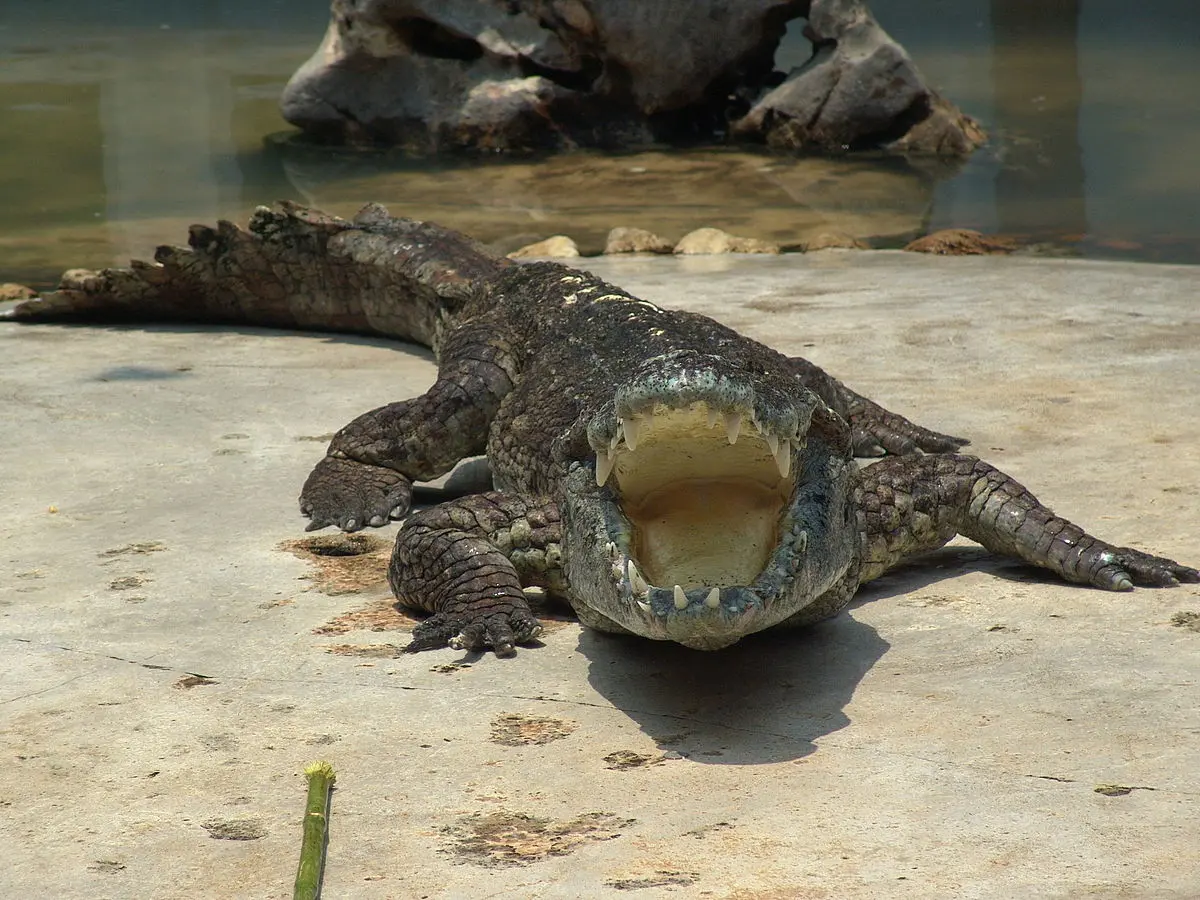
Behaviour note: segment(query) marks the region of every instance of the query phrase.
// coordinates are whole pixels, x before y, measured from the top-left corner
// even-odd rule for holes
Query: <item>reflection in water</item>
[[[284,176],[277,157],[263,152],[262,135],[286,126],[277,109],[278,96],[291,72],[310,54],[328,19],[329,0],[128,0],[103,4],[88,0],[40,0],[36,3],[6,3],[0,18],[0,209],[0,280],[47,281],[68,265],[103,266],[147,256],[158,241],[179,240],[190,222],[245,217],[255,205],[281,197],[299,198]]]
[[[831,231],[872,239],[879,245],[900,246],[925,231],[933,195],[933,178],[898,160],[804,159],[773,157],[759,150],[701,149],[608,155],[594,152],[552,156],[538,161],[495,162],[488,165],[416,165],[381,156],[374,162],[357,155],[336,156],[285,143],[280,149],[287,175],[308,203],[343,214],[351,213],[368,197],[396,212],[462,229],[503,253],[552,234],[569,233],[584,254],[601,252],[610,229],[617,225],[646,228],[673,242],[695,228],[715,225],[792,248]]]
[[[1085,234],[1074,248],[1081,254],[1172,262],[1200,262],[1200,180],[1195,177],[1195,159],[1200,158],[1200,105],[1194,101],[1200,78],[1200,4],[1192,0],[1157,0],[1152,4],[1132,4],[1125,0],[868,0],[880,21],[909,51],[931,82],[991,129],[992,145],[974,156],[959,176],[938,186],[932,222],[934,227],[966,226],[988,231],[1008,230],[1065,238]]]
[[[504,246],[565,231],[594,252],[612,225],[639,225],[673,238],[705,224],[794,246],[819,231],[841,231],[891,247],[927,227],[970,227],[1049,238],[1086,253],[1200,262],[1200,185],[1193,172],[1200,153],[1200,109],[1194,102],[1200,57],[1182,36],[1200,29],[1200,5],[1190,0],[1161,0],[1151,12],[1116,0],[871,0],[878,19],[908,48],[931,80],[989,128],[995,140],[958,172],[924,172],[894,161],[772,159],[753,151],[653,152],[614,157],[586,154],[538,162],[437,164],[283,148],[263,137],[285,128],[276,101],[287,78],[316,46],[327,16],[328,0],[211,0],[123,0],[118,11],[82,0],[43,0],[17,6],[0,25],[0,279],[45,283],[69,265],[102,266],[149,255],[157,242],[180,240],[191,222],[246,218],[255,206],[282,198],[317,203],[346,214],[368,199],[387,202],[396,212],[437,219]],[[795,27],[779,53],[784,66],[802,61],[809,49]]]
[[[101,93],[100,117],[105,136],[103,170],[106,193],[105,219],[108,223],[111,252],[123,259],[143,251],[147,241],[180,240],[179,235],[148,235],[142,220],[176,213],[189,215],[199,222],[212,222],[238,206],[243,185],[232,132],[232,111],[235,105],[234,86],[229,73],[211,65],[212,55],[206,34],[184,34],[173,40],[170,54],[155,50],[113,59]]]
[[[999,230],[1003,233],[1083,236],[1087,231],[1082,153],[1078,137],[1079,115],[1082,93],[1078,68],[1077,37],[1080,0],[991,0],[990,11],[993,34],[992,74],[995,102],[994,131],[1007,139],[1003,164],[995,178],[995,197]]]

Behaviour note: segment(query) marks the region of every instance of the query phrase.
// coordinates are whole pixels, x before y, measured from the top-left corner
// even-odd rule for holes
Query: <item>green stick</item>
[[[300,859],[294,890],[294,900],[315,900],[319,898],[327,834],[327,814],[330,791],[336,779],[335,771],[328,762],[321,761],[310,764],[303,770],[308,782],[308,793],[303,828],[303,836]]]

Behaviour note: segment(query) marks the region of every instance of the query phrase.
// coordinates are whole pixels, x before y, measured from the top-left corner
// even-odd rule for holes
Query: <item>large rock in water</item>
[[[692,142],[723,137],[733,122],[737,135],[786,147],[824,149],[892,144],[906,152],[967,153],[982,137],[963,138],[970,122],[927,89],[905,52],[883,32],[857,0],[340,0],[332,0],[332,20],[321,47],[287,84],[280,106],[286,119],[321,140],[394,145],[418,152],[458,149],[517,152],[580,147],[630,148],[654,142]],[[790,20],[807,15],[815,58],[789,79],[773,69],[774,54]]]
[[[951,103],[929,88],[907,52],[883,30],[860,0],[813,0],[804,34],[814,46],[814,55],[806,64],[793,71],[783,83],[758,100],[748,114],[732,124],[735,134],[765,138],[768,144],[779,149],[837,151],[883,147],[899,151],[950,156],[966,155],[984,142],[986,136],[975,121],[959,112]]]

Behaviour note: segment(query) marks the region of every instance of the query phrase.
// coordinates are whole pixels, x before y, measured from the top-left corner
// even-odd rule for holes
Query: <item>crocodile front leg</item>
[[[557,505],[551,501],[530,501],[516,495],[493,491],[461,498],[411,515],[398,533],[389,569],[389,583],[400,604],[433,614],[415,628],[407,652],[450,646],[460,649],[479,650],[491,647],[498,656],[513,656],[515,644],[535,639],[542,629],[522,592],[522,585],[538,585],[561,595],[565,589],[561,558],[561,529]]]
[[[488,322],[474,322],[455,328],[446,338],[441,349],[438,380],[423,396],[381,407],[361,415],[336,433],[324,458],[308,476],[300,497],[301,513],[311,518],[307,531],[335,525],[348,533],[404,516],[411,504],[412,481],[428,480],[446,473],[463,458],[484,452],[489,426],[504,396],[511,390],[519,367],[510,342]]]
[[[917,457],[898,457],[873,464],[860,471],[855,493],[863,561],[859,582],[869,581],[909,557],[938,548],[959,533],[989,549],[1049,569],[1066,580],[1115,591],[1131,590],[1134,585],[1166,586],[1184,582],[1200,582],[1200,572],[1169,559],[1104,542],[1051,511],[1014,479],[975,457],[957,454],[943,454]]]
[[[851,427],[854,456],[862,457],[951,452],[970,442],[966,439],[947,435],[920,426],[900,415],[890,411],[854,391],[816,365],[801,357],[791,357],[789,361],[795,375],[802,384],[817,395],[832,409],[845,419]]]

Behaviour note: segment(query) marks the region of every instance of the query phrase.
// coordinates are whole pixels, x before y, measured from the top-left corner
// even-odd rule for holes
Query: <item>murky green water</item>
[[[989,128],[994,141],[958,172],[924,171],[887,160],[797,160],[732,149],[610,156],[582,154],[532,162],[432,166],[389,157],[306,150],[277,139],[286,130],[275,101],[288,76],[316,47],[327,19],[326,0],[128,0],[20,3],[0,1],[0,279],[49,284],[64,267],[112,265],[149,254],[156,243],[182,241],[189,222],[245,218],[256,205],[287,197],[347,214],[369,199],[383,202],[399,213],[441,221],[508,248],[555,233],[570,233],[586,250],[598,250],[609,227],[636,224],[672,238],[706,224],[795,246],[820,231],[845,231],[890,247],[932,228],[956,226],[1024,235],[1072,254],[1200,263],[1200,5],[1188,0],[1150,0],[1136,7],[1114,0],[908,0],[875,0],[871,7],[936,85]],[[801,63],[808,46],[797,34],[780,49],[784,66]]]

